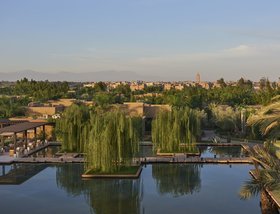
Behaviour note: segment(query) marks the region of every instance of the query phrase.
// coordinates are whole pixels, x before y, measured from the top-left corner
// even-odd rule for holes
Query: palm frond
[[[252,197],[253,196],[259,195],[258,194],[262,189],[262,187],[259,181],[259,180],[252,179],[247,181],[246,181],[244,185],[242,186],[240,190],[239,195],[242,200],[246,200]]]

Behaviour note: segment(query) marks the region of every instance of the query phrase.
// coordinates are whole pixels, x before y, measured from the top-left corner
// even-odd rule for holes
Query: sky
[[[112,71],[123,72],[133,72],[146,76],[152,75],[158,77],[170,78],[170,80],[195,80],[195,74],[199,72],[202,80],[212,81],[222,77],[227,80],[236,80],[242,77],[247,79],[258,80],[263,77],[267,77],[275,82],[280,76],[280,0],[236,0],[232,1],[228,0],[0,0],[0,72],[14,72],[28,70],[53,73],[62,72],[75,72],[73,73]]]

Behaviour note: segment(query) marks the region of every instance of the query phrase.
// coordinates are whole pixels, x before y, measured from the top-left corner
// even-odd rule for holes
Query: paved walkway
[[[251,159],[247,157],[243,158],[206,158],[194,157],[190,157],[186,158],[186,156],[182,155],[181,156],[169,157],[151,157],[141,158],[140,160],[142,164],[162,163],[198,163],[205,164],[209,163],[216,164],[252,164],[252,160]]]
[[[14,160],[15,158],[14,157],[10,157],[8,152],[4,152],[6,153],[0,154],[0,164],[11,164]]]
[[[30,151],[26,154],[21,156],[22,157],[11,157],[8,152],[6,152],[2,154],[0,154],[0,164],[11,164],[15,162],[19,162],[25,158],[27,158],[28,159],[28,156],[41,150],[44,149],[49,146],[59,146],[62,144],[58,142],[49,142],[36,148]]]

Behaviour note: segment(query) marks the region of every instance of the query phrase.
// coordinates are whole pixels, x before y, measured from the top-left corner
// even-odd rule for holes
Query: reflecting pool
[[[37,167],[31,164],[27,164],[24,166],[17,166],[17,168],[24,167],[35,167],[35,171],[29,179],[17,185],[0,185],[0,193],[1,197],[0,204],[1,213],[27,213],[31,214],[44,213],[88,213],[105,214],[114,213],[121,214],[126,213],[130,214],[135,213],[195,213],[236,214],[254,214],[261,213],[259,205],[259,197],[253,198],[247,201],[240,200],[238,193],[241,186],[244,182],[250,178],[249,171],[254,166],[248,165],[210,165],[188,164],[158,164],[143,166],[143,170],[140,178],[135,180],[127,179],[111,179],[81,180],[80,176],[83,171],[83,164],[43,165],[46,167]],[[6,173],[13,177],[16,173],[11,170]],[[12,175],[8,172],[13,172]]]

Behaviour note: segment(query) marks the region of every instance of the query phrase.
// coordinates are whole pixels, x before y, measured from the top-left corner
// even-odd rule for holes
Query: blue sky
[[[195,73],[200,72],[203,80],[214,80],[222,77],[235,80],[241,77],[257,80],[264,76],[276,81],[280,75],[280,0],[237,0],[233,1],[221,0],[80,0],[0,0],[0,72],[11,72],[29,69],[41,72],[53,72],[68,71],[72,72],[129,71],[144,75],[163,76],[172,79],[194,79]]]

